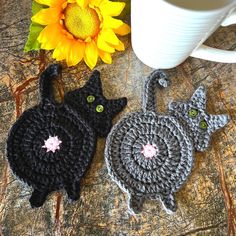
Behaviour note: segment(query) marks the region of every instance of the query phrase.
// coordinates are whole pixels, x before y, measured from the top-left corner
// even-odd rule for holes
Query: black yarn
[[[52,80],[56,78],[61,72],[61,66],[57,64],[53,64],[46,69],[41,75],[40,80],[40,91],[41,99],[40,104],[30,109],[26,110],[11,128],[7,142],[7,157],[11,168],[14,174],[34,189],[30,201],[32,207],[38,207],[42,206],[46,199],[48,194],[56,190],[65,189],[70,199],[75,200],[79,199],[80,189],[80,181],[88,168],[95,153],[97,137],[105,137],[109,132],[112,125],[112,118],[125,107],[127,102],[125,98],[114,100],[108,100],[103,96],[101,83],[98,71],[94,71],[89,80],[84,87],[70,92],[65,95],[65,101],[58,105],[53,98],[52,87]],[[60,145],[60,150],[56,150],[54,153],[43,148],[44,142],[51,136],[57,136],[62,142]],[[95,110],[98,103],[104,107],[104,111],[99,113]],[[87,98],[90,94],[95,97],[94,103],[88,103]]]
[[[123,109],[127,102],[126,98],[122,98],[113,100],[107,100],[102,94],[102,86],[100,78],[100,72],[95,70],[87,84],[83,87],[71,92],[68,92],[65,96],[65,103],[69,105],[75,109],[75,110],[79,111],[81,116],[88,121],[90,125],[94,128],[97,134],[101,137],[106,137],[110,130],[112,126],[112,117],[119,113]],[[98,104],[102,104],[105,108],[104,111],[100,113],[94,112]],[[95,97],[95,101],[91,104],[88,104],[86,99],[88,95],[92,95]]]

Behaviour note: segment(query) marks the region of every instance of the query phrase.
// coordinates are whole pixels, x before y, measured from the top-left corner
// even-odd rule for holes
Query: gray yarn
[[[208,147],[211,134],[216,130],[224,126],[228,123],[229,119],[228,115],[209,115],[205,112],[206,104],[206,95],[204,87],[200,86],[188,102],[170,103],[169,108],[170,115],[157,115],[154,92],[157,85],[164,87],[170,85],[166,75],[162,71],[158,70],[152,73],[147,79],[144,87],[142,111],[129,114],[115,125],[112,129],[106,141],[105,158],[109,174],[122,190],[128,193],[128,208],[132,215],[141,211],[144,199],[148,198],[160,200],[164,207],[167,213],[175,212],[177,208],[174,193],[184,184],[192,169],[194,159],[193,154],[194,149],[202,151]],[[156,145],[158,150],[152,158],[146,158],[141,151],[146,144]],[[192,108],[198,111],[198,115],[194,118],[189,116],[189,112]],[[202,120],[206,121],[208,126],[206,129],[200,128],[199,124]]]
[[[189,132],[193,140],[195,149],[199,151],[204,151],[208,148],[210,140],[212,133],[221,128],[225,126],[229,121],[229,115],[210,115],[206,113],[206,90],[204,86],[199,86],[197,90],[194,93],[191,98],[188,102],[173,102],[169,104],[169,108],[170,114],[174,116],[179,120],[180,120],[182,124],[190,129]],[[194,118],[188,117],[188,111],[191,109],[196,109],[198,112],[198,116]],[[204,120],[207,122],[208,126],[207,130],[203,130],[199,127],[199,123]]]
[[[147,79],[144,85],[143,93],[142,106],[144,112],[151,111],[155,111],[156,109],[155,89],[157,85],[160,88],[166,88],[170,83],[165,73],[164,73],[160,70],[154,70]],[[157,78],[158,79],[153,79],[153,78]]]

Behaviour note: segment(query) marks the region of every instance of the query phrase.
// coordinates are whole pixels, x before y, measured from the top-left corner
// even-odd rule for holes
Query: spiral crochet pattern
[[[191,127],[186,126],[183,120],[177,118],[177,115],[160,115],[155,112],[156,106],[154,93],[156,85],[160,87],[168,87],[169,81],[164,73],[158,70],[153,72],[146,81],[144,89],[143,100],[143,111],[129,114],[114,126],[108,137],[106,144],[105,155],[108,171],[113,180],[118,184],[121,189],[128,193],[128,209],[132,214],[136,214],[141,210],[144,198],[159,199],[168,213],[175,212],[177,208],[174,194],[184,183],[191,172],[194,160],[193,156],[194,144],[193,135],[191,135]],[[220,115],[220,120],[223,121],[221,125],[225,125],[228,121],[224,115]],[[210,132],[206,132],[205,135],[209,135]],[[201,137],[204,135],[202,131]],[[199,98],[199,91],[197,95]]]
[[[65,103],[61,104],[56,104],[51,93],[51,80],[57,77],[61,70],[60,65],[51,65],[41,74],[40,83],[41,100],[40,104],[24,112],[20,118],[15,123],[10,131],[7,143],[7,155],[10,166],[13,172],[24,182],[33,187],[34,190],[30,199],[31,207],[38,207],[42,205],[50,192],[64,188],[71,200],[78,200],[80,192],[80,180],[83,176],[88,168],[95,152],[97,137],[101,135],[96,130],[86,119],[83,115],[85,111],[80,111]],[[93,84],[94,80],[98,80],[98,76],[92,76],[88,82]],[[85,85],[84,94],[86,90],[90,94],[90,87]],[[111,120],[114,114],[109,113],[106,118]],[[92,115],[96,115],[95,111]]]

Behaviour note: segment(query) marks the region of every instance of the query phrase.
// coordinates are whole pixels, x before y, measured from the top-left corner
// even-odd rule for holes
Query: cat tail
[[[156,102],[155,91],[157,87],[161,88],[165,88],[169,86],[170,82],[170,81],[167,75],[161,70],[154,70],[148,77],[145,82],[143,91],[142,102],[142,108],[144,112],[152,111],[156,112]]]
[[[43,102],[46,100],[54,100],[53,97],[52,80],[55,79],[61,74],[62,68],[60,64],[51,64],[44,70],[40,76],[40,80],[39,84],[40,88],[40,92],[41,102]]]

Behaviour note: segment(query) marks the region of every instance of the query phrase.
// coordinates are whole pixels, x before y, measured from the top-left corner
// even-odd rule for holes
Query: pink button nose
[[[145,157],[146,158],[150,158],[154,157],[157,153],[158,150],[155,144],[145,144],[147,145],[143,145],[143,148],[141,152]]]
[[[50,137],[46,140],[44,140],[44,146],[42,146],[42,148],[46,148],[48,150],[46,150],[47,152],[52,151],[54,154],[56,150],[60,150],[60,144],[63,142],[59,140],[58,137],[59,136],[53,136],[55,137],[48,136]]]

